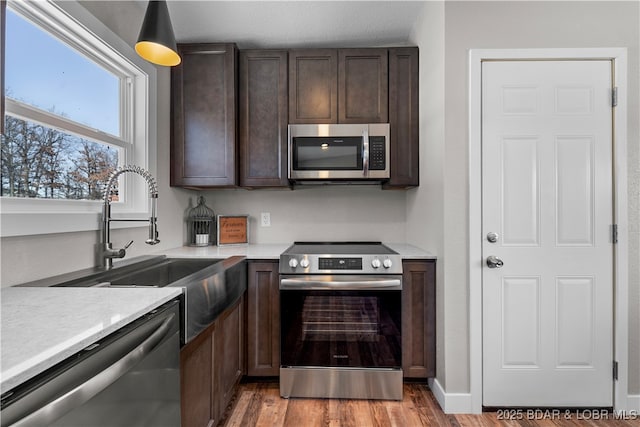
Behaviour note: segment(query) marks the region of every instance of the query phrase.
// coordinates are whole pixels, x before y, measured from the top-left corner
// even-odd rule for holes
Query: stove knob
[[[307,258],[303,258],[300,262],[300,266],[303,268],[305,268],[309,267],[309,260]]]
[[[298,263],[297,259],[293,258],[291,258],[289,262],[289,265],[290,267],[295,269],[298,265]]]
[[[376,258],[371,261],[371,266],[375,269],[379,268],[381,265],[381,263],[379,259]]]
[[[383,266],[388,269],[389,268],[393,265],[391,259],[385,259],[383,262]]]

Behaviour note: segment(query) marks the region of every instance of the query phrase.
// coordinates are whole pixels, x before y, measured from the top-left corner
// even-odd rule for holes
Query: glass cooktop
[[[288,254],[304,254],[308,255],[321,254],[356,255],[388,255],[397,253],[380,242],[373,242],[368,241],[364,242],[296,242],[284,252]]]

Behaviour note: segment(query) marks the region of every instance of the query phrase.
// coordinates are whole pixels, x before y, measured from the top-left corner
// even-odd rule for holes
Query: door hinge
[[[612,107],[616,107],[618,103],[618,87],[613,87],[612,90]]]
[[[618,379],[618,363],[617,361],[613,361],[613,379],[617,381]]]
[[[616,244],[617,242],[618,244],[618,228],[617,224],[612,224],[611,227],[611,235],[612,243]]]

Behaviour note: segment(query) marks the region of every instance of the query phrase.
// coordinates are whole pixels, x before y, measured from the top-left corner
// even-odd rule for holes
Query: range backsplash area
[[[371,240],[402,243],[406,241],[406,191],[393,191],[381,190],[380,185],[297,185],[294,190],[214,190],[202,193],[215,213],[227,215],[246,214],[250,215],[249,233],[249,243],[279,243],[306,240],[338,241],[343,240]],[[260,215],[263,211],[270,213],[271,227],[260,226]]]

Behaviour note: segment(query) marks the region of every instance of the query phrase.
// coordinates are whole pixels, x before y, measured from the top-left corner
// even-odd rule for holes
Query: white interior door
[[[482,195],[483,259],[494,256],[503,262],[500,268],[483,267],[483,406],[613,406],[613,250],[610,230],[613,216],[612,149],[611,61],[575,61],[497,61],[482,63]],[[495,233],[495,242],[490,242],[489,233]]]

